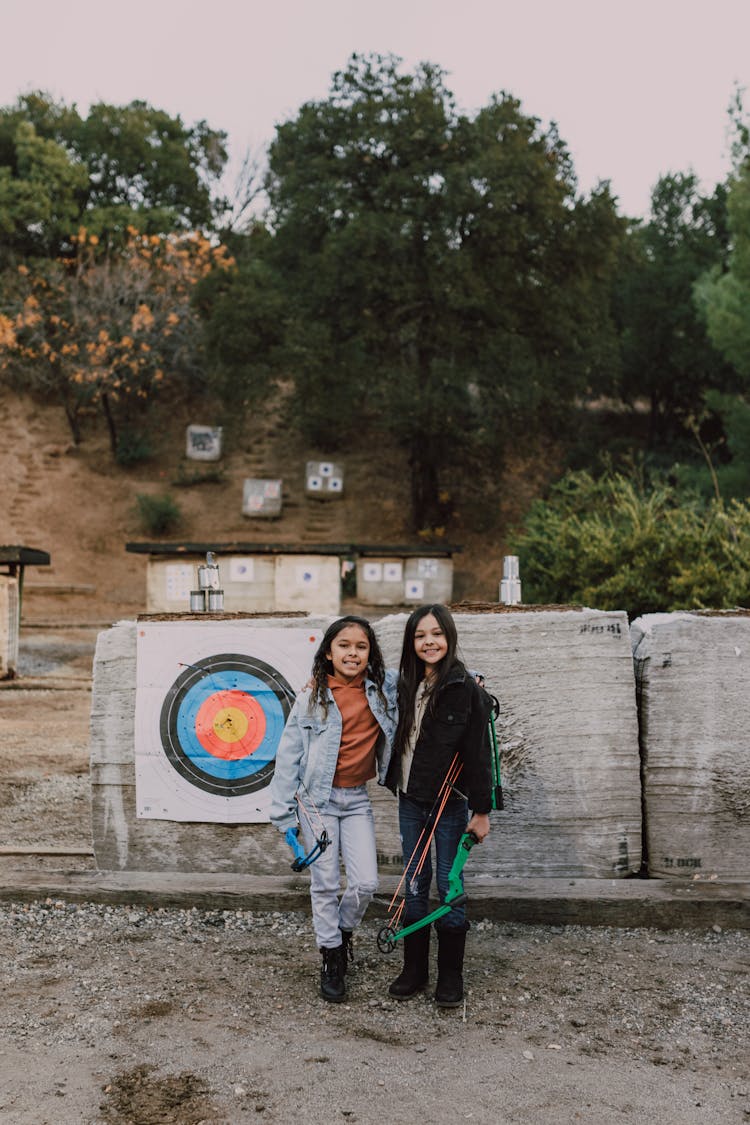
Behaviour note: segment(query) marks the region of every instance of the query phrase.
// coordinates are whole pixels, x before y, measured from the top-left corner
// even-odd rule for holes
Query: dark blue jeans
[[[468,824],[468,806],[466,801],[457,799],[448,801],[437,823],[431,846],[419,873],[414,875],[423,851],[423,846],[433,826],[430,806],[423,805],[399,792],[399,824],[404,863],[408,864],[405,882],[405,896],[406,902],[403,921],[405,926],[417,921],[429,914],[429,894],[432,877],[432,849],[434,848],[437,887],[441,905],[448,890],[448,876],[457,851],[459,841]],[[459,905],[438,921],[437,928],[464,926],[465,921],[465,906]],[[419,846],[416,845],[424,828],[424,835]]]

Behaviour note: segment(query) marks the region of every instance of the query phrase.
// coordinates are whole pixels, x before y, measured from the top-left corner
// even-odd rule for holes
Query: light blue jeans
[[[310,886],[313,926],[319,948],[335,948],[341,944],[341,929],[352,931],[358,927],[377,889],[378,878],[374,820],[366,784],[355,788],[332,788],[329,802],[318,811],[332,843],[309,867],[311,882]],[[314,843],[310,824],[301,825],[305,846],[309,849]],[[341,877],[340,864],[343,860],[347,886],[339,899]],[[314,817],[312,827],[318,833],[321,826]]]

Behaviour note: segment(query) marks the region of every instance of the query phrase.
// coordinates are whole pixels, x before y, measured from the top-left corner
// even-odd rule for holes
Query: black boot
[[[467,924],[457,927],[446,927],[438,930],[438,979],[435,994],[435,1002],[439,1007],[450,1008],[458,1007],[462,1003],[464,995],[462,970],[463,966]]]
[[[404,965],[401,973],[391,984],[388,990],[389,995],[399,1000],[408,1000],[423,989],[427,985],[429,974],[429,961],[430,927],[426,925],[403,939],[404,953]]]
[[[344,977],[345,969],[345,963],[343,957],[343,945],[335,948],[322,948],[321,952],[323,960],[321,970],[321,982],[320,986],[321,996],[327,1001],[336,1003],[343,1002],[346,996],[346,989]]]
[[[354,963],[353,938],[353,934],[351,930],[347,930],[341,929],[342,943],[342,969],[345,976],[349,963]]]

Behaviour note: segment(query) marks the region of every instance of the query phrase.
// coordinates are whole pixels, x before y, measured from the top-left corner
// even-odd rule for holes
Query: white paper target
[[[417,571],[420,578],[433,578],[437,576],[438,570],[438,561],[435,559],[426,559],[422,558],[417,561]]]
[[[308,679],[321,632],[304,626],[279,628],[253,627],[245,622],[193,622],[142,622],[138,624],[135,727],[136,808],[138,818],[221,823],[250,823],[267,821],[270,803],[268,791],[274,768],[276,749],[294,698]]]
[[[196,582],[195,573],[192,566],[185,564],[169,564],[166,568],[165,581],[166,597],[168,601],[178,601],[189,602],[191,590]]]
[[[362,571],[363,575],[363,580],[366,582],[381,582],[383,575],[383,568],[381,563],[366,562],[363,565]]]
[[[254,558],[235,557],[230,559],[229,570],[229,577],[231,582],[250,582],[254,581]]]
[[[319,571],[317,567],[303,566],[298,566],[296,569],[296,583],[298,587],[307,588],[317,588],[319,584]]]

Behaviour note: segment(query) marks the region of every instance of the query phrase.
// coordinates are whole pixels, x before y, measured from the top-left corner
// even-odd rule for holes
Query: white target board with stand
[[[136,680],[135,743],[136,804],[138,818],[232,824],[268,822],[270,802],[269,791],[279,740],[295,697],[310,677],[313,658],[323,632],[300,625],[281,628],[254,627],[245,621],[209,622],[142,622],[138,624]]]

